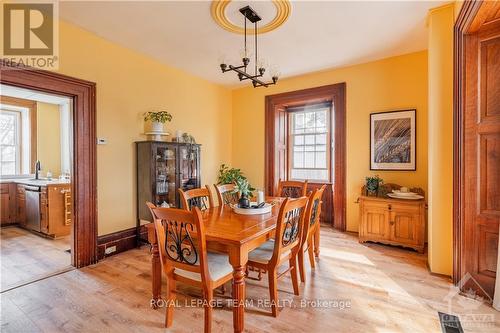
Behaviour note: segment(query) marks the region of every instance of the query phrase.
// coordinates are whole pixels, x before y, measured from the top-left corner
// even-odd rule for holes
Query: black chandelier
[[[221,62],[220,67],[223,73],[230,71],[236,72],[240,81],[247,80],[251,80],[254,88],[263,86],[265,87],[276,84],[278,80],[278,74],[273,75],[270,82],[265,82],[261,80],[266,70],[263,66],[258,66],[257,27],[257,22],[261,20],[261,18],[249,5],[238,10],[244,17],[244,55],[242,59],[243,65],[235,66],[222,63]],[[247,72],[247,68],[250,62],[250,60],[247,55],[247,20],[254,24],[255,40],[255,67],[253,76]]]

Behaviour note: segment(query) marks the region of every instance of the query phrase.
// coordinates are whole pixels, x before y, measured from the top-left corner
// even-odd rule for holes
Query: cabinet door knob
[[[391,224],[389,225],[394,225],[396,223],[393,221],[388,222]]]
[[[388,204],[388,210],[391,210],[392,209],[392,205],[390,204]]]

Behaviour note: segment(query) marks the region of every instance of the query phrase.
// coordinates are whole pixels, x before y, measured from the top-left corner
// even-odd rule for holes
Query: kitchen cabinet
[[[16,223],[17,218],[16,203],[16,195],[15,184],[11,183],[0,183],[0,223],[2,226]]]
[[[49,237],[56,238],[69,235],[71,231],[72,211],[71,184],[67,183],[47,183],[40,185],[35,181],[25,181],[21,180],[15,183],[12,192],[16,198],[16,204],[14,208],[15,215],[13,223],[18,223],[21,227],[44,234]]]
[[[21,225],[19,226],[25,227],[26,225],[26,208],[25,191],[25,187],[22,185],[17,185],[17,192],[16,190],[17,196],[17,222]]]
[[[53,237],[57,237],[69,235],[71,231],[71,217],[72,213],[71,196],[71,184],[65,184],[63,185],[52,185],[42,188],[41,202],[41,206],[46,205],[45,207],[42,207],[41,215],[42,225],[42,231]]]

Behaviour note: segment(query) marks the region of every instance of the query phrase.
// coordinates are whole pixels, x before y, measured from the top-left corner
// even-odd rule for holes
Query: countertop
[[[47,186],[54,185],[71,184],[71,180],[64,180],[54,179],[50,180],[46,179],[42,179],[36,180],[32,178],[3,178],[5,179],[0,179],[0,183],[13,183],[34,186]]]

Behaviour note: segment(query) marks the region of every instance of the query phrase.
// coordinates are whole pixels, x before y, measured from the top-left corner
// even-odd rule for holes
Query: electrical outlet
[[[105,254],[108,255],[112,253],[116,252],[116,244],[115,246],[107,247],[105,249]]]

